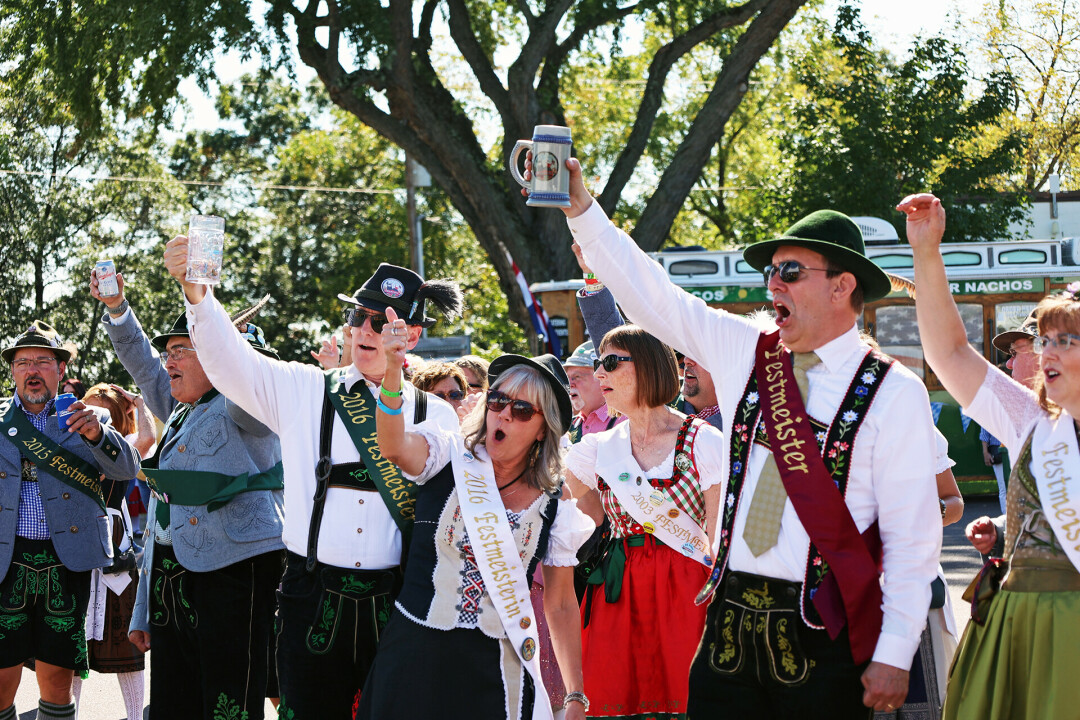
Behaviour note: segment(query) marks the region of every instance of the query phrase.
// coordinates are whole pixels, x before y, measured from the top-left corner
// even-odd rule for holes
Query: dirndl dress
[[[587,436],[572,448],[565,462],[585,485],[596,488],[612,527],[612,541],[603,562],[590,576],[588,593],[582,607],[583,625],[582,645],[585,692],[591,702],[588,717],[627,720],[681,720],[686,718],[690,668],[701,640],[708,606],[697,606],[693,601],[708,577],[709,569],[643,531],[643,527],[622,507],[604,478],[598,478],[593,470],[598,442],[620,442],[623,434],[617,429]],[[704,490],[719,481],[721,434],[704,423],[689,446],[676,445],[665,461],[643,474],[634,458],[626,435],[625,466],[653,488],[669,495],[677,506],[703,527],[705,523]],[[678,451],[686,451],[693,459],[693,473],[677,473],[674,463]],[[680,435],[680,444],[690,423],[689,417]]]

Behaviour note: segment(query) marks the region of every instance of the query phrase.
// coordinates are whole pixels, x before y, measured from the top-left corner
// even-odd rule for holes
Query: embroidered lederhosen
[[[667,491],[681,511],[686,513],[700,525],[704,526],[705,518],[704,496],[700,491],[694,451],[694,443],[697,433],[704,423],[689,416],[678,431],[672,473],[669,478],[636,478],[625,482],[648,483],[657,491]],[[605,599],[608,603],[616,602],[620,598],[628,548],[644,546],[648,534],[648,529],[634,521],[629,535],[611,540],[600,564],[587,580],[589,585],[604,585]],[[586,595],[586,605],[583,613],[584,625],[589,623],[593,593]],[[597,475],[597,491],[602,493],[608,489],[608,481]],[[654,543],[663,544],[661,540],[653,536]],[[605,506],[605,517],[611,509]]]
[[[794,629],[785,625],[786,615],[794,616],[795,608],[807,627],[820,630],[826,627],[812,601],[817,591],[828,575],[828,565],[811,540],[801,592],[796,584],[739,573],[746,581],[725,587],[724,602],[746,609],[746,614],[726,607],[709,650],[709,662],[715,672],[736,673],[743,668],[742,642],[736,642],[736,634],[741,631],[761,634],[772,659],[772,672],[779,683],[796,685],[806,681],[809,669],[807,660],[799,654]],[[870,350],[863,359],[831,423],[827,428],[811,419],[826,467],[842,496],[846,494],[854,446],[858,431],[892,361],[876,350]],[[730,551],[735,521],[745,482],[750,449],[755,442],[769,446],[762,426],[756,373],[752,372],[736,411],[730,439],[730,480],[722,506],[717,554],[709,583],[714,586],[723,580]],[[791,608],[792,593],[798,593],[797,604]],[[763,614],[751,621],[752,614]]]

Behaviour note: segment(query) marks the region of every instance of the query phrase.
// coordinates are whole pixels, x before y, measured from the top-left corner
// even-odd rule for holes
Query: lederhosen
[[[873,711],[862,705],[861,673],[866,664],[854,664],[846,627],[832,640],[813,598],[825,583],[836,583],[818,548],[811,541],[803,583],[791,582],[735,571],[725,572],[752,444],[770,445],[762,420],[757,374],[753,371],[735,413],[730,442],[730,478],[718,528],[719,544],[713,573],[720,586],[709,608],[704,638],[691,670],[689,716],[694,719],[731,717],[868,718]],[[865,355],[829,427],[810,418],[827,471],[843,497],[846,492],[857,433],[893,361],[873,349]]]
[[[305,558],[289,551],[279,594],[277,637],[277,667],[281,696],[280,716],[296,720],[329,720],[352,717],[352,709],[374,659],[380,636],[390,617],[402,579],[402,567],[371,571],[326,565],[317,560],[318,540],[328,487],[334,486],[375,493],[380,492],[363,461],[333,465],[329,459],[335,412],[328,388],[325,392],[320,429],[320,458],[316,471],[316,488]],[[427,394],[418,390],[413,423],[423,422],[427,413]],[[408,553],[408,535],[403,531],[402,560]]]
[[[282,573],[282,552],[277,550],[242,559],[219,569],[201,572],[189,570],[181,564],[172,546],[155,541],[150,576],[149,604],[151,645],[150,720],[214,720],[232,717],[263,718],[270,669],[266,652],[272,640],[277,586]],[[171,505],[206,505],[211,513],[222,507],[240,486],[259,488],[280,487],[280,463],[263,473],[238,480],[210,472],[155,471],[158,456],[153,457],[144,472],[158,499],[157,521],[166,526],[171,520]],[[194,406],[178,407],[169,421],[158,452],[171,431],[177,432]],[[208,401],[218,394],[214,389],[197,404]],[[215,498],[212,488],[220,490]]]

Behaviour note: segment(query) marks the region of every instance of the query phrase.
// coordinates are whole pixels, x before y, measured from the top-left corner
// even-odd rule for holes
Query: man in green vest
[[[0,720],[17,720],[14,702],[25,660],[35,658],[40,697],[37,720],[74,718],[76,711],[71,692],[73,672],[87,672],[87,650],[84,629],[90,592],[91,570],[110,564],[112,544],[100,478],[128,482],[139,470],[139,453],[110,425],[108,412],[74,402],[61,419],[56,410],[56,396],[71,354],[53,327],[36,320],[1,356],[11,365],[16,394],[0,401]]]

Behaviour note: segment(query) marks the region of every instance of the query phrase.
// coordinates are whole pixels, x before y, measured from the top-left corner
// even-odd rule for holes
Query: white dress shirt
[[[199,304],[186,303],[189,328],[203,369],[215,388],[280,436],[284,477],[285,511],[283,537],[286,548],[299,555],[306,556],[319,450],[321,416],[326,382],[324,372],[318,367],[295,362],[284,362],[259,354],[236,330],[222,305],[209,293]],[[373,570],[399,566],[401,559],[401,533],[378,493],[335,487],[328,489],[318,544],[318,560],[332,566]],[[331,455],[333,464],[357,462],[362,459],[341,419],[335,411]],[[436,397],[429,397],[426,425],[436,425],[448,431],[457,431],[459,424],[456,413],[449,404]],[[344,371],[346,389],[363,380],[376,395],[378,386],[366,381],[353,365]],[[406,384],[407,392],[403,396],[405,417],[413,423],[416,389]],[[420,477],[426,480],[442,467],[428,465]]]
[[[936,489],[934,427],[926,388],[913,373],[894,363],[877,394],[856,438],[845,502],[860,533],[877,519],[883,544],[883,623],[873,660],[908,670],[926,620],[941,544],[941,521]],[[712,374],[724,421],[724,435],[730,439],[733,419],[754,365],[760,329],[745,318],[715,309],[672,283],[661,266],[646,256],[626,234],[614,227],[595,201],[584,214],[567,222],[591,269],[612,291],[628,318],[661,340],[694,359]],[[792,581],[804,581],[810,539],[790,501],[786,501],[777,545],[755,558],[742,537],[748,511],[768,450],[755,443],[750,454],[728,564],[731,569]],[[808,371],[808,413],[828,425],[832,421],[868,348],[855,327],[815,350],[822,362]],[[730,445],[725,444],[725,475],[730,465]]]

